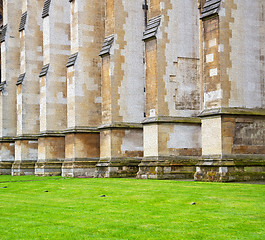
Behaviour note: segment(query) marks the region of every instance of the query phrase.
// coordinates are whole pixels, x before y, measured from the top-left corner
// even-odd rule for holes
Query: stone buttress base
[[[38,141],[38,160],[35,166],[35,175],[38,176],[57,176],[62,174],[62,166],[65,156],[65,139],[64,135],[54,135],[48,134],[50,135],[46,135],[43,137],[41,136]]]
[[[38,176],[60,176],[62,172],[62,166],[63,160],[53,159],[55,160],[48,159],[50,160],[46,160],[38,161],[35,166],[35,175]]]
[[[96,177],[109,178],[117,178],[136,177],[138,170],[138,166],[141,162],[141,158],[113,158],[109,159],[100,159],[100,160],[96,166]]]
[[[265,180],[265,155],[241,155],[239,156],[224,156],[221,158],[210,158],[202,160],[196,165],[196,172],[193,178],[197,181],[231,182],[232,181],[250,181]]]
[[[202,121],[202,160],[197,165],[195,176],[195,180],[224,182],[235,181],[248,181],[261,180],[265,179],[265,111],[262,109],[251,109],[229,108],[217,108],[219,109],[206,110],[200,114]]]
[[[12,170],[11,172],[13,162],[9,161],[0,161],[0,175],[11,175],[11,174]]]
[[[12,176],[17,176],[30,175],[34,175],[35,173],[35,165],[37,161],[31,160],[24,160],[22,161],[15,161],[12,166]]]
[[[37,163],[38,155],[38,140],[36,137],[35,139],[31,138],[32,139],[20,139],[16,140],[15,145],[15,161],[12,166],[12,176],[29,175],[34,175],[35,173],[35,164]]]
[[[11,175],[12,164],[14,163],[15,155],[15,145],[14,141],[5,139],[0,139],[0,148],[1,152],[0,159],[0,175]]]
[[[65,160],[62,166],[62,177],[95,177],[96,165],[99,161],[100,149],[100,136],[99,132],[92,128],[86,130],[88,131],[82,130],[76,130],[76,132],[70,132],[70,131],[66,133],[65,142]]]
[[[62,176],[65,177],[95,177],[96,167],[97,162],[98,164],[99,158],[92,159],[92,158],[81,159],[75,158],[77,159],[68,159],[63,162],[62,169]]]
[[[146,118],[143,123],[144,135],[144,157],[139,166],[139,171],[137,174],[137,178],[150,179],[193,179],[195,171],[195,166],[198,162],[199,158],[201,155],[201,120],[196,117],[180,117],[158,116],[156,117]]]
[[[136,177],[138,170],[138,166],[141,161],[143,154],[143,129],[141,124],[135,123],[115,123],[110,125],[101,127],[100,138],[100,159],[96,167],[96,177],[107,177],[111,178],[128,177]]]
[[[195,157],[190,157],[184,156],[186,157],[168,156],[170,157],[162,156],[158,157],[147,157],[143,158],[143,159],[139,165],[139,170],[137,174],[137,178],[146,179],[192,179],[194,175],[195,171],[195,166],[198,162],[199,158]]]

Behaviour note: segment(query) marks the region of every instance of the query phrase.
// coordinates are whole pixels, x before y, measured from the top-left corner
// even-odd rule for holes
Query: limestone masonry
[[[56,175],[71,177],[131,177],[157,179],[178,179],[193,178],[198,181],[244,181],[265,179],[265,0],[74,0],[4,0],[0,2],[1,25],[0,140],[0,174],[49,176]]]

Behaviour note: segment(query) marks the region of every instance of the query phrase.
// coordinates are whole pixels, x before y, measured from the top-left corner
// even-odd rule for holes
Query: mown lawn
[[[22,177],[0,176],[0,239],[91,239],[170,239],[223,239],[227,240],[234,239],[265,239],[265,185],[205,183],[195,182],[167,181],[122,179],[73,179],[57,177],[49,177],[43,178],[30,176]],[[107,197],[99,197],[104,194]],[[193,201],[196,205],[190,205]]]

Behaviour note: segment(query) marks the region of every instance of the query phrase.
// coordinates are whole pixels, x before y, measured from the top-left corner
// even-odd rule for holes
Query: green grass
[[[122,179],[73,179],[57,177],[49,177],[43,178],[31,176],[22,177],[0,176],[0,239],[98,239],[167,239],[241,239],[265,239],[265,185],[208,183],[194,182],[168,181]],[[107,197],[100,197],[103,193]],[[196,205],[190,204],[196,201]]]

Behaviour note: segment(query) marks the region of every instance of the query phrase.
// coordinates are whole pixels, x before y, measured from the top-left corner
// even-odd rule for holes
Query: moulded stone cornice
[[[69,128],[62,132],[66,134],[77,133],[90,133],[99,132],[99,129],[96,127],[76,127],[74,128]]]
[[[35,134],[31,134],[33,135],[19,135],[15,137],[14,136],[14,140],[38,140],[39,135]]]
[[[15,137],[1,137],[0,140],[0,142],[14,142],[15,140],[14,141]]]
[[[108,124],[104,124],[99,127],[99,129],[105,129],[118,128],[135,129],[142,129],[143,127],[141,123],[134,123],[118,122],[113,122],[115,123]]]
[[[261,109],[257,108],[258,109],[239,108],[214,108],[216,109],[211,109],[202,111],[199,115],[199,117],[204,117],[222,115],[244,115],[261,116],[265,116],[265,109]]]
[[[64,137],[65,135],[63,131],[47,131],[43,132],[40,132],[40,134],[38,134],[38,137]]]
[[[184,123],[197,124],[201,124],[201,119],[197,117],[180,117],[162,116],[156,116],[158,117],[153,117],[145,119],[142,123],[144,124],[159,123]]]
[[[149,162],[150,164],[160,162],[164,164],[168,163],[169,162],[173,163],[175,160],[177,164],[181,164],[186,163],[184,164],[192,165],[197,162],[197,161],[202,160],[201,156],[177,156],[171,155],[169,156],[153,156],[143,157],[143,160],[141,164],[145,165],[146,163],[144,162]]]
[[[97,166],[109,166],[107,167],[116,166],[123,166],[130,165],[134,164],[138,166],[140,163],[142,159],[142,157],[112,157],[110,158],[100,158],[99,163],[98,161]]]
[[[254,163],[257,161],[263,161],[263,165],[265,165],[265,161],[264,163],[265,158],[265,154],[225,154],[221,155],[204,155],[201,157],[205,162],[222,161],[238,161],[242,164],[249,163],[251,162]]]

